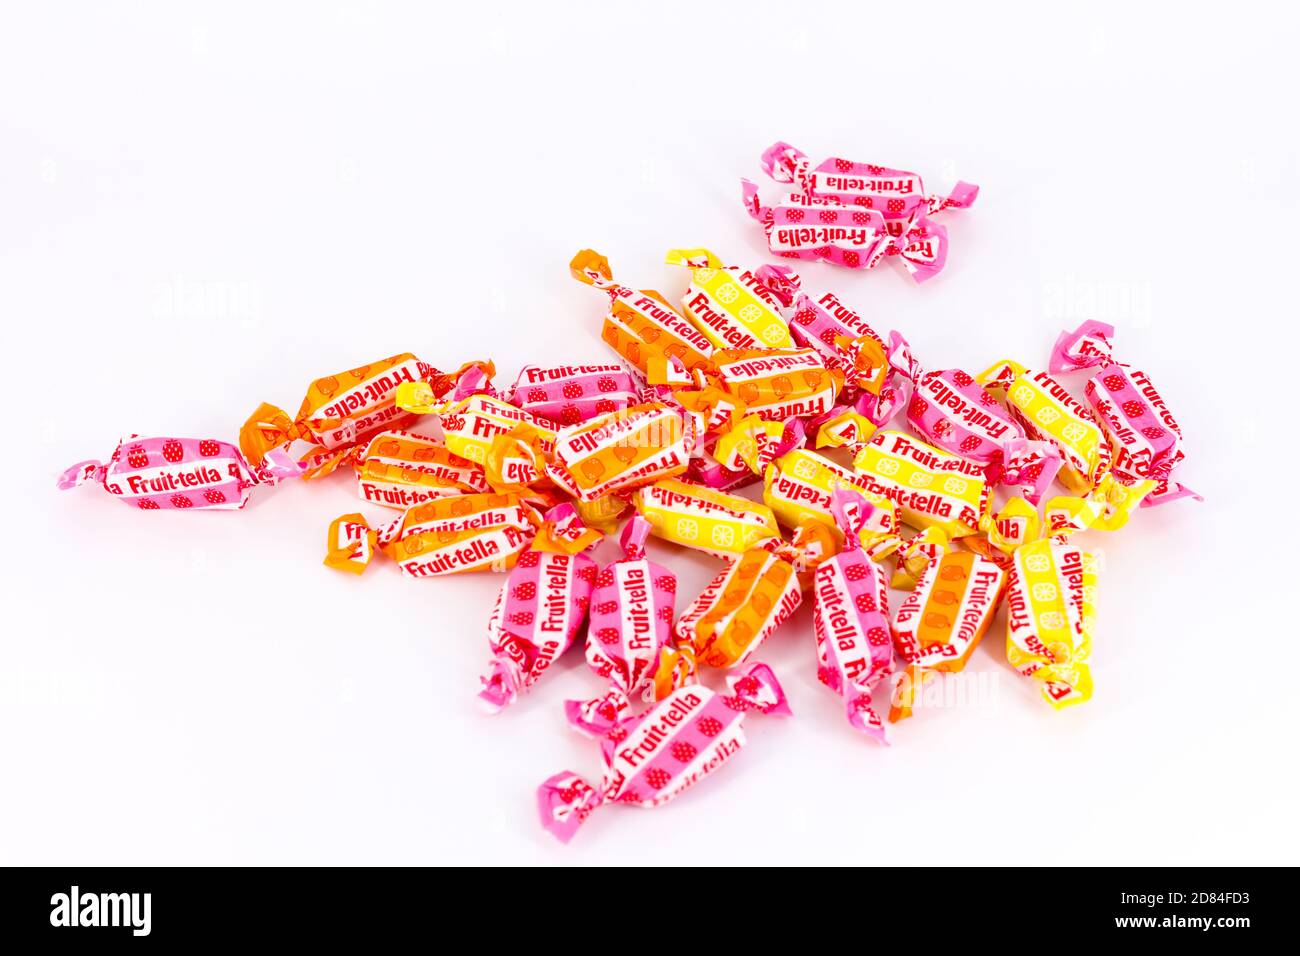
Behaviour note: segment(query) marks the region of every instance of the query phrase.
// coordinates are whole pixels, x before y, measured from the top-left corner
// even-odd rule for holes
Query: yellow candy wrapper
[[[896,504],[903,520],[917,528],[936,527],[951,539],[976,534],[988,526],[984,520],[989,508],[990,494],[984,474],[979,466],[959,456],[947,453],[900,431],[886,430],[877,433],[854,457],[854,468],[872,493],[886,497]]]
[[[739,496],[670,478],[638,489],[632,498],[635,508],[649,523],[653,534],[668,541],[725,557],[743,553],[763,541],[781,536],[772,509]]]
[[[830,508],[832,492],[840,487],[858,490],[873,507],[859,532],[864,550],[874,560],[880,560],[892,552],[900,543],[897,509],[887,497],[871,492],[869,480],[812,451],[796,448],[769,464],[764,473],[764,502],[784,525],[793,529],[812,520],[832,530],[837,542],[843,536]]]
[[[1096,590],[1099,566],[1099,556],[1061,539],[1043,538],[1020,547],[1013,553],[1006,595],[1007,617],[1007,659],[1021,674],[1041,682],[1043,697],[1057,710],[1090,699],[1093,690],[1089,662],[1096,612]]]
[[[799,278],[789,268],[769,265],[753,270],[723,265],[720,259],[706,249],[669,250],[666,258],[667,264],[685,266],[691,270],[691,281],[682,300],[683,313],[706,336],[716,349],[773,348],[789,349],[795,346],[781,308],[790,306],[799,286]]]

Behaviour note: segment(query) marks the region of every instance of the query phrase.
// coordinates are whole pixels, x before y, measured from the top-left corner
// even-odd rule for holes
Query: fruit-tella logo
[[[73,885],[68,893],[56,893],[51,896],[50,925],[56,927],[130,927],[134,936],[149,936],[151,927],[151,893],[82,893],[77,885]]]

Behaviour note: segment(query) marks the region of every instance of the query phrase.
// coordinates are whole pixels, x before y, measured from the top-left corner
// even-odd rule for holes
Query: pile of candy
[[[1192,495],[1171,476],[1183,457],[1180,430],[1147,375],[1112,358],[1112,328],[1093,321],[1060,336],[1044,372],[1001,360],[979,375],[923,367],[898,332],[881,335],[831,291],[808,294],[789,267],[727,265],[708,250],[671,250],[667,261],[690,270],[680,309],[660,293],[617,284],[605,258],[587,249],[572,259],[571,274],[609,297],[601,335],[621,362],[523,369],[511,386],[499,390],[491,362],[471,362],[445,373],[407,352],[311,382],[296,417],[265,403],[243,424],[238,447],[216,440],[127,437],[106,463],[83,461],[63,473],[60,488],[92,482],[139,509],[238,509],[256,486],[294,478],[317,481],[350,464],[361,500],[397,512],[377,527],[360,514],[342,515],[328,527],[326,565],[360,575],[379,552],[413,578],[491,569],[508,575],[488,619],[489,658],[479,696],[495,712],[532,687],[581,635],[594,681],[591,698],[563,705],[571,726],[600,740],[603,775],[595,785],[567,771],[541,784],[537,802],[544,826],[566,841],[594,808],[612,802],[658,807],[722,765],[743,747],[747,713],[789,714],[780,683],[754,653],[806,598],[812,600],[819,680],[839,696],[849,724],[884,744],[887,723],[909,717],[928,675],[962,670],[1005,598],[1007,658],[1057,708],[1088,700],[1098,561],[1072,540],[1078,530],[1120,528],[1136,508]],[[779,144],[764,156],[770,173],[801,188],[774,210],[753,206],[781,254],[866,268],[886,255],[899,254],[920,279],[942,267],[945,242],[927,217],[943,207],[969,205],[977,190],[962,184],[944,199],[925,198],[914,175],[831,159],[812,170],[799,152]],[[724,562],[715,579],[678,614],[676,576],[645,556],[648,535],[715,555]],[[865,218],[860,255],[855,220],[822,245],[784,227],[812,210]],[[587,553],[625,517],[619,559],[602,567]],[[1050,373],[1097,368],[1081,404]],[[707,669],[728,670],[726,695],[700,682]],[[889,714],[878,715],[872,694],[888,687]],[[415,423],[436,425],[436,437],[407,430]],[[734,492],[761,485],[761,502]],[[891,612],[890,588],[909,592]],[[922,257],[920,236],[941,241]]]

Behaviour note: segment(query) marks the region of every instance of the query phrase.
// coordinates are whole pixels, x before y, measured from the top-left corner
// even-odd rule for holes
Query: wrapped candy
[[[947,231],[929,218],[944,209],[969,207],[978,196],[978,187],[960,181],[948,196],[926,195],[920,178],[915,173],[833,157],[814,167],[804,153],[780,141],[763,152],[763,168],[777,182],[794,184],[795,189],[773,208],[761,205],[756,184],[742,179],[742,195],[749,214],[763,225],[772,253],[786,257],[826,261],[851,268],[869,269],[887,256],[898,256],[918,283],[942,271],[947,257]]]
[[[684,473],[696,444],[699,425],[697,417],[680,408],[658,403],[646,403],[562,429],[555,442],[554,461],[547,466],[547,472],[557,485],[581,501],[593,501],[615,492],[625,491]]]
[[[828,412],[809,421],[808,429],[813,435],[813,447],[818,449],[848,447],[854,447],[865,443],[874,435],[879,425],[875,418],[879,417],[877,396],[862,392],[850,404],[837,404]],[[892,416],[893,406],[891,402],[889,413],[885,418]],[[894,391],[894,397],[901,397]]]
[[[948,196],[926,195],[920,176],[916,173],[832,157],[814,167],[804,153],[786,143],[778,142],[764,151],[761,160],[765,172],[777,182],[794,184],[800,195],[835,200],[846,205],[878,210],[887,218],[895,220],[906,218],[921,207],[931,214],[948,209],[968,209],[978,196],[979,186],[959,181]]]
[[[790,306],[800,281],[790,268],[768,265],[752,270],[734,266],[724,266],[719,258],[705,249],[669,250],[667,264],[689,267],[692,279],[682,300],[683,312],[718,349],[765,348],[792,348],[794,343],[781,310]]]
[[[854,469],[866,480],[868,492],[886,497],[896,504],[903,520],[917,528],[937,527],[950,538],[973,535],[986,528],[985,518],[989,511],[990,496],[983,470],[977,465],[958,455],[950,454],[895,429],[876,432],[869,443],[861,447],[854,459]]]
[[[882,559],[897,547],[900,541],[897,510],[890,498],[870,492],[870,479],[854,473],[819,454],[805,449],[797,449],[787,453],[768,466],[764,475],[764,501],[786,527],[795,528],[809,521],[819,522],[834,530],[837,537],[840,531],[831,507],[832,496],[837,487],[857,490],[875,507],[863,517],[859,529],[860,544],[874,560]]]
[[[388,524],[374,530],[361,514],[348,514],[334,520],[328,531],[325,565],[360,575],[377,549],[393,560],[406,575],[419,578],[479,570],[507,571],[533,539],[541,519],[536,510],[516,494],[478,493],[435,499],[409,508]]]
[[[538,788],[537,803],[542,826],[566,844],[593,811],[608,802],[652,808],[667,802],[733,758],[747,743],[741,723],[750,711],[776,716],[791,715],[783,690],[768,666],[756,663],[744,672],[728,678],[730,694],[721,694],[701,685],[683,686],[640,715],[617,722],[603,738],[600,749],[605,771],[596,786],[568,770],[550,777]]]
[[[482,363],[471,363],[450,376],[406,352],[333,375],[326,376],[311,382],[296,418],[292,419],[282,409],[263,402],[240,428],[240,448],[248,461],[259,466],[270,450],[282,448],[295,440],[307,440],[315,445],[301,460],[307,464],[306,479],[332,470],[332,460],[351,446],[381,430],[399,427],[413,420],[411,415],[393,402],[396,391],[402,383],[425,383],[432,394],[441,395],[452,389],[459,375]]]
[[[1089,661],[1096,614],[1096,589],[1099,561],[1097,555],[1059,538],[1041,538],[1014,551],[1007,589],[1007,659],[1021,674],[1041,682],[1043,696],[1056,710],[1088,700],[1093,695]]]
[[[764,540],[778,538],[780,534],[775,517],[769,508],[745,498],[670,478],[637,489],[633,497],[633,503],[638,513],[645,518],[656,536],[675,543],[725,557],[742,553]]]
[[[254,486],[275,484],[284,478],[301,476],[304,468],[283,452],[272,452],[254,467],[234,445],[212,439],[145,438],[134,434],[121,439],[106,465],[96,460],[82,461],[64,470],[56,485],[61,491],[87,483],[99,484],[106,492],[142,510],[196,509],[237,510],[244,507]]]
[[[954,673],[962,670],[992,621],[1000,602],[1007,575],[994,561],[969,551],[946,551],[934,555],[920,572],[915,587],[898,606],[891,628],[894,646],[906,669],[894,692],[889,719],[893,723],[911,716],[925,679],[931,673]]]
[[[1085,396],[1095,414],[1095,419],[1108,436],[1112,455],[1111,469],[1118,479],[1130,485],[1146,479],[1155,480],[1156,486],[1142,500],[1142,506],[1146,507],[1186,497],[1201,498],[1196,493],[1171,480],[1171,472],[1184,458],[1181,430],[1146,372],[1114,361],[1112,350],[1113,326],[1095,321],[1086,321],[1072,332],[1063,331],[1053,349],[1049,371],[1055,373],[1067,370],[1099,367],[1100,371],[1085,385]]]
[[[1048,506],[1077,528],[1091,526],[1111,531],[1121,527],[1146,494],[1155,487],[1155,481],[1145,480],[1127,483],[1118,480],[1112,470],[1111,445],[1092,412],[1085,408],[1059,383],[1045,372],[1032,373],[1018,363],[1008,360],[995,364],[978,377],[977,381],[991,391],[1005,395],[1006,406],[1029,439],[1048,442],[1058,451],[1062,463],[1055,476],[1076,498],[1072,499],[1056,498]]]
[[[913,430],[939,448],[980,465],[991,484],[1013,485],[1031,503],[1037,504],[1061,465],[1060,455],[1050,442],[1027,440],[1025,433],[993,395],[976,383],[973,377],[961,370],[925,371],[916,362],[905,339],[896,331],[890,337],[889,363],[913,385],[913,394],[908,406],[907,420]]]
[[[675,687],[694,682],[700,665],[721,669],[744,665],[763,642],[800,606],[806,577],[800,577],[820,555],[828,551],[829,535],[814,535],[810,531],[822,527],[814,523],[792,545],[778,538],[768,539],[760,546],[751,548],[729,562],[684,611],[674,628],[674,645],[663,650],[655,680],[657,696],[662,697]]]
[[[357,445],[353,463],[358,481],[358,495],[363,501],[391,508],[403,509],[437,498],[490,491],[481,466],[451,452],[445,445],[427,436],[400,430],[388,430],[375,435],[365,446]]]
[[[571,504],[562,504],[548,511],[530,547],[521,553],[499,595],[488,622],[488,637],[493,656],[478,696],[492,712],[498,712],[533,685],[570,646],[587,615],[596,578],[596,563],[585,552],[601,540],[601,534],[583,526]]]
[[[834,293],[828,292],[815,299],[801,293],[795,301],[790,329],[795,342],[800,346],[816,350],[828,368],[838,369],[845,375],[845,388],[859,390],[873,399],[860,410],[876,425],[882,425],[896,411],[897,392],[888,388],[892,373],[887,357],[885,341],[858,313],[842,303]]]
[[[661,650],[670,640],[675,605],[676,575],[646,557],[644,544],[651,525],[638,515],[626,524],[620,539],[625,557],[602,568],[597,576],[591,599],[586,641],[586,660],[593,671],[610,685],[606,693],[588,701],[569,700],[564,707],[570,724],[591,735],[602,735],[627,716],[633,699],[654,700],[654,674]]]
[[[741,349],[718,351],[713,356],[718,372],[719,387],[743,406],[746,412],[768,421],[784,422],[792,418],[821,415],[831,409],[844,380],[843,373],[826,368],[816,350],[807,349]]]
[[[859,532],[873,507],[856,490],[840,489],[833,492],[831,506],[845,541],[840,552],[817,563],[813,578],[813,616],[818,654],[818,679],[842,697],[850,726],[881,743],[887,743],[883,723],[873,708],[871,696],[873,688],[893,672],[893,656],[888,617],[888,582],[882,566],[870,559],[860,545]]]
[[[545,366],[525,365],[504,399],[533,416],[562,426],[576,424],[597,416],[627,408],[638,401],[638,388],[632,376],[622,364]]]
[[[570,263],[571,274],[579,281],[608,293],[612,304],[602,327],[602,339],[652,383],[671,382],[675,384],[688,384],[692,372],[712,369],[709,357],[714,349],[712,342],[693,324],[678,313],[660,293],[650,290],[639,291],[614,283],[607,259],[592,250],[581,250]]]
[[[459,395],[441,402],[432,390],[421,384],[412,384],[398,388],[395,399],[398,407],[416,414],[436,416],[441,426],[446,447],[453,453],[480,466],[489,465],[494,445],[498,438],[516,433],[522,427],[537,440],[542,451],[547,453],[553,448],[556,432],[547,421],[511,404],[487,391]]]

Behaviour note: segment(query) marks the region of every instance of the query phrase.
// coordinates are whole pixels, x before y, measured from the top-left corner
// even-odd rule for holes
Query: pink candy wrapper
[[[604,567],[597,576],[591,599],[586,645],[586,660],[595,673],[611,685],[605,694],[587,701],[566,701],[565,713],[572,726],[594,736],[602,736],[628,715],[631,699],[654,700],[654,676],[661,649],[670,642],[677,584],[675,573],[645,557],[645,542],[651,526],[644,518],[635,515],[625,526],[620,539],[625,557]]]
[[[813,615],[818,654],[818,679],[842,697],[850,725],[882,744],[886,742],[883,722],[873,709],[871,695],[875,686],[893,672],[893,652],[888,614],[888,581],[883,567],[870,559],[862,549],[859,532],[868,520],[872,506],[858,492],[839,488],[832,496],[831,508],[845,541],[842,552],[819,563],[813,578],[814,602]]]
[[[828,368],[841,370],[845,376],[845,389],[861,391],[854,408],[876,425],[881,425],[893,415],[902,396],[892,385],[892,370],[884,360],[886,349],[884,340],[857,312],[844,305],[834,293],[828,292],[815,299],[802,293],[795,301],[791,332],[794,339],[799,345],[817,350]],[[874,368],[858,361],[864,350],[860,347],[851,350],[848,345],[855,340],[867,340],[875,345],[881,360]]]
[[[600,782],[594,786],[569,770],[552,776],[538,788],[537,803],[542,826],[566,843],[593,811],[608,802],[652,808],[667,802],[728,762],[746,745],[742,723],[750,710],[779,717],[791,715],[784,693],[771,669],[756,662],[741,675],[728,677],[729,696],[697,684],[679,688],[642,714],[616,723],[601,740],[601,755],[606,769]]]
[[[301,476],[304,467],[280,450],[269,452],[260,466],[252,467],[235,445],[211,439],[145,438],[133,434],[122,439],[106,465],[96,460],[83,461],[64,470],[56,485],[63,490],[89,483],[98,484],[121,501],[144,510],[237,510],[243,508],[254,485],[272,485],[286,478]]]
[[[915,360],[905,339],[895,330],[890,336],[889,362],[912,386],[912,396],[908,406],[907,421],[916,433],[942,449],[965,458],[983,467],[989,483],[1014,486],[1013,491],[1035,505],[1039,502],[1062,464],[1060,454],[1050,442],[1029,439],[1007,410],[969,374],[961,370],[924,371]]]
[[[531,365],[524,367],[505,397],[506,401],[532,414],[560,426],[576,424],[599,415],[624,409],[638,401],[637,384],[630,372],[621,363],[546,367]]]
[[[978,196],[978,187],[960,181],[947,196],[926,195],[920,176],[910,172],[833,157],[814,167],[804,153],[780,141],[763,152],[762,163],[766,173],[779,183],[793,184],[794,189],[773,207],[762,206],[756,184],[742,179],[742,194],[748,212],[763,225],[772,253],[788,258],[820,260],[855,269],[871,268],[887,256],[896,256],[919,283],[941,272],[947,258],[947,230],[929,217],[945,209],[970,207]]]
[[[1171,479],[1171,472],[1185,457],[1182,432],[1146,372],[1115,362],[1112,352],[1113,326],[1097,321],[1086,321],[1075,330],[1062,332],[1053,348],[1049,370],[1053,372],[1098,367],[1102,369],[1085,385],[1085,396],[1110,440],[1114,452],[1111,467],[1116,476],[1127,483],[1153,478],[1159,484],[1141,501],[1141,507],[1148,507],[1187,497],[1203,500],[1199,495]]]
[[[588,612],[596,576],[596,563],[584,552],[602,538],[598,532],[584,527],[570,503],[551,508],[530,547],[521,553],[501,591],[489,619],[488,636],[493,656],[479,696],[493,713],[504,709],[523,691],[534,685],[571,645]]]

